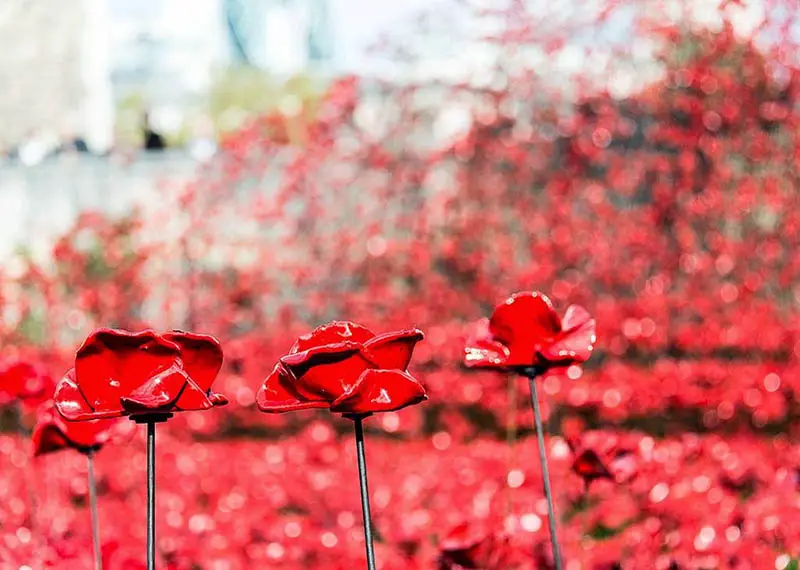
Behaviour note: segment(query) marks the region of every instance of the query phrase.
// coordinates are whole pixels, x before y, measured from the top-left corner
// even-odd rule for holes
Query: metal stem
[[[516,454],[514,449],[516,440],[517,432],[516,418],[517,410],[517,388],[516,383],[517,379],[516,375],[508,375],[507,393],[508,403],[506,433],[507,455],[507,474],[514,468]],[[506,486],[506,499],[505,512],[506,516],[510,515],[514,510],[513,488]]]
[[[99,522],[97,504],[97,495],[94,468],[94,452],[90,451],[86,454],[88,467],[88,478],[92,533],[94,552],[95,566],[96,570],[102,570],[103,565],[102,560],[99,533]]]
[[[536,372],[528,372],[528,376],[531,393],[532,404],[534,413],[538,443],[544,489],[548,507],[548,517],[551,540],[552,551],[555,570],[562,570],[561,559],[556,530],[556,518],[550,482],[549,472],[544,439],[544,435],[536,385]]]
[[[155,423],[149,420],[147,423],[147,570],[155,570]]]
[[[362,419],[359,417],[352,418],[354,422],[359,474],[365,540],[368,570],[375,570],[375,561],[369,498],[365,452]]]

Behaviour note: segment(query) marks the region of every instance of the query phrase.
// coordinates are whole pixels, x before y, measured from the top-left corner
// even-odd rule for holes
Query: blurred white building
[[[224,0],[223,4],[228,43],[228,50],[232,63],[250,65],[280,74],[290,74],[312,68],[324,71],[334,63],[332,35],[330,24],[328,0]]]
[[[108,51],[104,0],[83,0],[67,3],[56,0],[3,0],[0,4],[0,34],[6,48],[0,51],[0,143],[0,149],[19,154],[35,162],[63,141],[80,135],[96,150],[105,150],[110,142],[109,122],[112,105],[105,55]]]
[[[333,54],[328,14],[328,0],[103,0],[110,3],[110,22],[112,39],[113,81],[118,94],[144,89],[148,98],[164,103],[204,91],[208,87],[214,68],[227,65],[249,65],[279,74],[291,74],[316,66],[324,66],[332,62]]]

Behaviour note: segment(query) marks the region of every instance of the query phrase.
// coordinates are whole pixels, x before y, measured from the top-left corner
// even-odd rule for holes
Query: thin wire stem
[[[147,570],[155,570],[155,423],[149,420],[147,423]]]
[[[368,570],[375,570],[375,560],[370,509],[364,441],[362,421],[361,417],[353,417],[354,424],[359,473],[362,509],[367,561]]]
[[[515,447],[517,432],[516,416],[517,412],[517,396],[516,375],[509,374],[507,378],[508,382],[507,387],[507,395],[508,403],[506,433],[507,455],[507,472],[511,471],[515,464]],[[514,504],[513,489],[506,487],[506,499],[505,512],[506,516],[510,515],[514,510]]]
[[[540,408],[535,380],[537,375],[534,371],[527,374],[529,381],[532,404],[534,413],[544,489],[548,508],[548,517],[551,540],[552,551],[555,570],[562,570],[561,559],[557,536],[556,525],[556,518],[549,473]]]
[[[88,480],[92,531],[95,565],[96,570],[102,570],[103,565],[102,561],[99,532],[99,522],[97,504],[97,496],[96,483],[94,469],[94,452],[91,451],[86,454],[87,458],[88,472]]]

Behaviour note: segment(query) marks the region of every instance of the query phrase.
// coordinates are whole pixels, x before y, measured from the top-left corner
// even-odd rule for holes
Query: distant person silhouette
[[[146,112],[143,116],[143,121],[144,149],[147,151],[162,151],[167,147],[166,142],[163,136],[152,128],[150,122],[149,116]]]
[[[87,143],[83,137],[79,136],[75,136],[73,137],[69,137],[63,141],[55,151],[55,154],[74,152],[79,153],[91,153]]]
[[[71,143],[77,153],[86,153],[90,152],[88,145],[84,138],[80,136],[76,136],[71,142]]]

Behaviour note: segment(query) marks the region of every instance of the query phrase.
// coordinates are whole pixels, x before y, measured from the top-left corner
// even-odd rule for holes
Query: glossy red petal
[[[385,333],[375,336],[364,344],[363,353],[376,367],[383,369],[391,369],[406,370],[412,357],[414,348],[419,341],[423,340],[424,334],[418,329],[414,328],[395,332]]]
[[[171,411],[189,384],[189,378],[185,371],[176,364],[172,367],[157,374],[128,395],[121,398],[122,407],[127,413],[134,414],[151,411]],[[202,391],[194,387],[189,409],[207,409],[213,407]]]
[[[219,341],[212,336],[182,331],[174,330],[163,334],[164,338],[180,346],[183,368],[199,388],[205,392],[209,391],[220,370],[223,363],[223,352]]]
[[[52,424],[37,424],[34,429],[32,436],[32,441],[34,452],[34,456],[38,456],[69,448],[70,446],[62,431]]]
[[[54,407],[53,402],[48,402],[39,407],[37,414],[37,422],[33,430],[32,439],[34,450],[34,455],[40,455],[64,449],[72,449],[82,452],[86,452],[97,449],[107,442],[110,434],[109,430],[113,422],[102,420],[79,422],[67,422],[63,420]]]
[[[507,348],[502,344],[494,340],[489,330],[489,320],[485,318],[478,321],[475,325],[475,330],[468,341],[464,351],[464,364],[469,367],[488,368],[503,368],[508,360],[509,352]]]
[[[423,386],[407,372],[395,370],[377,370],[371,369],[365,371],[359,379],[358,383],[331,404],[331,411],[339,413],[352,414],[363,414],[392,411],[422,402],[428,398]]]
[[[564,334],[581,327],[593,319],[587,310],[581,306],[577,305],[570,305],[567,309],[562,320],[562,330]]]
[[[313,348],[325,345],[344,343],[346,342],[362,344],[375,336],[370,330],[356,323],[348,321],[332,321],[332,322],[319,326],[309,333],[298,338],[290,350],[289,354],[299,353]]]
[[[541,357],[550,363],[568,364],[585,362],[591,355],[596,339],[596,323],[586,310],[581,307],[574,305],[568,308],[563,321],[564,325],[564,330],[552,344],[540,350]]]
[[[213,406],[223,406],[228,405],[229,401],[227,397],[219,393],[211,392],[208,396],[209,401],[211,402]]]
[[[121,398],[126,397],[165,371],[173,368],[179,360],[180,347],[153,331],[132,332],[109,329],[99,329],[91,334],[77,352],[75,363],[76,380],[87,402],[95,412],[95,416],[122,414]]]
[[[174,411],[183,411],[204,410],[216,406],[226,405],[229,401],[222,395],[200,389],[194,382],[192,378],[187,375],[187,381],[178,399],[174,404]]]
[[[352,342],[344,342],[337,344],[315,347],[299,353],[287,355],[281,358],[281,363],[296,379],[292,389],[302,398],[309,400],[321,400],[332,401],[336,399],[357,383],[362,373],[372,366],[361,354],[361,344]]]
[[[537,353],[552,343],[561,331],[561,322],[550,301],[546,296],[538,292],[521,292],[513,295],[495,309],[489,323],[489,328],[494,341],[501,343],[508,349],[509,354],[506,366],[528,366],[535,363]]]
[[[70,369],[57,385],[54,397],[54,403],[58,413],[68,420],[75,421],[90,419],[94,417],[98,417],[95,412],[86,400],[76,382],[74,369]],[[121,415],[121,408],[117,412],[113,412],[105,417],[113,417]]]
[[[256,401],[259,410],[266,413],[281,413],[312,408],[321,408],[328,407],[328,402],[323,400],[307,400],[298,396],[291,387],[295,380],[279,362],[257,392]]]

